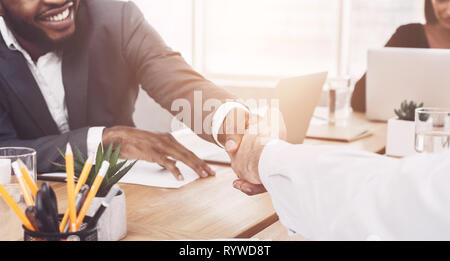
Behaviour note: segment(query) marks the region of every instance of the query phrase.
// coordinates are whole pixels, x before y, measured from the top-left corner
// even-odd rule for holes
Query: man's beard
[[[10,30],[17,36],[28,42],[33,44],[44,50],[54,50],[61,49],[64,45],[72,36],[72,35],[56,41],[49,38],[45,32],[41,29],[30,24],[25,21],[17,19],[5,8],[4,4],[0,0],[0,3],[3,7],[4,12],[3,17]]]

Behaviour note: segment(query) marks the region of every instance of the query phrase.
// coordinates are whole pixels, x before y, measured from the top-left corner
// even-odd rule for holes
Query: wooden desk
[[[125,184],[119,184],[125,192],[127,201],[127,217],[128,235],[124,240],[137,241],[160,240],[174,240],[191,239],[198,240],[236,238],[249,238],[278,220],[268,194],[261,195],[254,197],[248,197],[231,187],[236,175],[228,168],[220,168],[217,172],[217,176],[196,181],[180,189],[165,189]],[[61,183],[52,183],[60,203],[60,213],[67,208],[66,185]]]
[[[289,236],[288,234],[288,230],[282,225],[280,221],[278,221],[273,224],[260,232],[253,237],[256,239],[268,241],[309,241],[305,238],[294,236]]]
[[[180,189],[165,189],[125,184],[120,185],[125,192],[127,200],[127,217],[128,235],[125,240],[139,241],[156,240],[175,240],[192,239],[197,240],[262,237],[259,239],[286,240],[287,236],[286,229],[277,221],[278,219],[268,194],[249,197],[231,187],[236,177],[232,170],[226,167],[218,167],[217,176],[196,181]],[[368,123],[361,114],[354,114],[352,118],[352,124],[369,124],[377,128],[374,136],[351,143],[345,143],[306,139],[306,144],[323,144],[352,147],[377,152],[383,149],[385,145],[386,128],[385,124]],[[58,198],[60,214],[67,208],[66,186],[62,183],[52,183]],[[19,241],[22,236],[18,235]]]
[[[385,123],[368,121],[363,113],[353,113],[349,121],[349,125],[356,126],[367,126],[367,128],[372,130],[373,135],[350,143],[346,142],[331,141],[327,140],[311,139],[306,139],[304,144],[319,145],[344,146],[351,148],[377,153],[383,153],[386,146],[387,124]],[[330,127],[331,132],[333,127]]]

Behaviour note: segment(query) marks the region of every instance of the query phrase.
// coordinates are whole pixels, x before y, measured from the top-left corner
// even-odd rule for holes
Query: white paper
[[[138,161],[132,169],[120,182],[123,183],[133,184],[156,187],[167,188],[179,188],[188,184],[198,179],[200,177],[194,171],[182,162],[177,162],[177,166],[184,177],[184,181],[178,181],[170,171],[163,169],[160,165],[143,161]]]
[[[9,159],[0,159],[0,184],[5,185],[10,183],[11,181],[11,160]]]
[[[183,129],[173,132],[172,134],[177,141],[184,146],[190,150],[200,158],[206,160],[215,161],[225,163],[231,163],[230,158],[224,149],[218,146],[217,144],[206,141],[199,137],[189,129]]]
[[[170,171],[164,169],[159,165],[155,163],[151,163],[144,161],[138,161],[130,171],[121,179],[119,183],[134,184],[154,187],[167,188],[179,188],[184,186],[198,179],[200,177],[194,171],[182,162],[177,162],[177,166],[184,177],[184,181],[178,181]],[[49,177],[55,177],[59,178],[66,177],[66,173],[51,173],[47,174],[43,174],[42,176]],[[210,167],[214,170],[213,166]]]
[[[170,171],[164,169],[159,165],[155,163],[151,163],[144,161],[138,161],[132,169],[121,179],[120,183],[134,184],[148,186],[164,188],[180,188],[200,178],[194,171],[182,162],[177,162],[177,166],[185,179],[182,181],[178,181]],[[178,140],[179,144],[180,143],[195,154],[202,159],[208,159],[228,162],[229,158],[225,151],[214,143],[210,143],[202,139],[196,135],[189,129],[182,129],[171,134]],[[45,174],[42,176],[53,177],[65,177],[66,173],[53,173],[49,174]],[[209,165],[213,170],[217,168],[213,165]]]

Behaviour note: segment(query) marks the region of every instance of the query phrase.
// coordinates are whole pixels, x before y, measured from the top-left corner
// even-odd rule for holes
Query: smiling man
[[[176,99],[187,99],[193,106],[194,99],[194,92],[201,91],[203,102],[213,99],[223,102],[203,117],[213,115],[211,124],[205,124],[200,136],[221,146],[232,138],[236,150],[241,136],[228,133],[222,134],[224,120],[233,112],[240,111],[245,113],[246,107],[232,101],[234,97],[205,79],[191,68],[178,53],[169,48],[154,29],[150,26],[134,3],[121,1],[91,0],[0,0],[0,146],[19,146],[35,148],[38,153],[38,172],[48,172],[54,170],[50,162],[58,160],[57,147],[63,148],[67,142],[77,146],[85,153],[94,153],[99,143],[122,142],[122,157],[156,162],[168,169],[179,179],[183,178],[175,164],[177,160],[186,163],[203,178],[215,173],[200,159],[181,145],[169,134],[153,133],[136,129],[132,117],[136,100],[140,86],[164,108],[176,114],[170,107]],[[152,121],[152,114],[147,118]]]

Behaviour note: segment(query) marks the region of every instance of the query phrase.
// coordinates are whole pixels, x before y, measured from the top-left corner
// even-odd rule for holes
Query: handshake
[[[234,182],[233,186],[248,195],[254,195],[262,193],[266,191],[259,177],[258,168],[259,159],[266,144],[272,140],[277,139],[285,139],[286,132],[284,122],[280,112],[277,110],[269,110],[264,118],[241,109],[234,109],[226,116],[218,135],[218,141],[224,146],[232,161],[232,167],[237,175],[238,179]],[[103,144],[109,144],[113,142],[122,144],[121,156],[122,158],[143,160],[157,163],[164,168],[170,171],[176,179],[183,181],[184,177],[176,165],[176,161],[181,161],[191,168],[202,178],[214,176],[215,172],[202,160],[193,153],[183,146],[170,134],[153,133],[124,126],[117,126],[104,130],[102,140]]]
[[[236,174],[238,179],[233,182],[233,187],[250,196],[260,194],[266,192],[259,175],[259,161],[264,148],[269,142],[278,139],[286,140],[286,127],[282,115],[278,110],[270,109],[264,117],[237,110],[230,112],[223,122],[223,134],[218,136],[219,142],[223,144],[231,159],[231,164],[232,168]],[[245,113],[245,128],[240,130],[236,127],[238,124],[238,119],[244,118],[235,116],[243,113]]]

